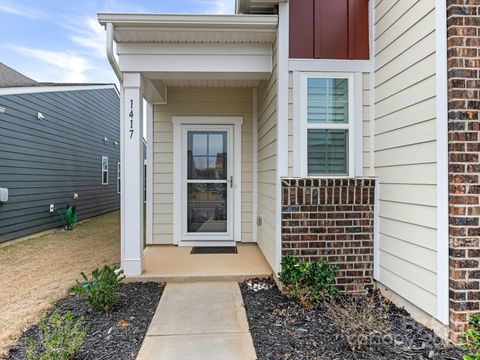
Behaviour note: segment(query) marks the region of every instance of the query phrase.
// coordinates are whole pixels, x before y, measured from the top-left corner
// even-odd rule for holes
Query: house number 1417
[[[134,113],[133,106],[133,99],[131,99],[130,102],[130,108],[131,110],[129,114],[130,122],[130,126],[129,130],[130,134],[130,139],[132,139],[134,133],[133,122]]]

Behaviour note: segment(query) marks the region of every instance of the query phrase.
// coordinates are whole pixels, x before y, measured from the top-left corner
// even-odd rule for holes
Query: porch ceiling
[[[112,23],[114,27],[114,41],[118,43],[191,43],[214,44],[220,43],[227,44],[239,43],[246,44],[267,44],[272,43],[275,37],[279,17],[275,15],[183,15],[161,14],[145,14],[99,13],[98,20],[101,25]]]

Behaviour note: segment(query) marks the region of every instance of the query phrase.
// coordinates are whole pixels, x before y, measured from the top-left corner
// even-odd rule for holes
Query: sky
[[[0,0],[0,61],[31,78],[43,82],[78,82],[111,83],[116,82],[116,78],[106,57],[105,44],[105,30],[97,23],[96,16],[98,12],[185,13],[234,14],[235,0]]]

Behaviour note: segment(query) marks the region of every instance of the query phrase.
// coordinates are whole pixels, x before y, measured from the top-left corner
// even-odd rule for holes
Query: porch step
[[[254,244],[237,244],[238,254],[190,254],[191,248],[187,247],[165,246],[149,246],[145,251],[144,257],[145,271],[141,276],[128,277],[126,281],[139,281],[144,282],[148,281],[173,283],[174,282],[180,283],[191,282],[241,282],[253,278],[265,278],[273,276],[273,272],[259,248]]]
[[[233,275],[200,275],[196,276],[192,275],[167,276],[157,275],[143,275],[131,277],[126,277],[125,282],[148,282],[171,283],[186,283],[193,282],[191,283],[202,282],[234,282],[238,283],[243,282],[250,279],[257,278],[263,279],[273,277],[273,271],[268,273],[255,274]]]

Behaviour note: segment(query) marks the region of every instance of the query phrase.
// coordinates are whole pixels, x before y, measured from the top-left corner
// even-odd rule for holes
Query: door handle
[[[229,182],[231,188],[233,188],[233,176],[230,176],[230,179],[226,181]]]

